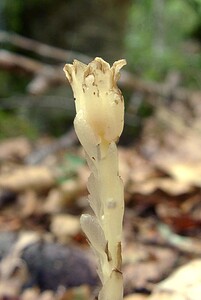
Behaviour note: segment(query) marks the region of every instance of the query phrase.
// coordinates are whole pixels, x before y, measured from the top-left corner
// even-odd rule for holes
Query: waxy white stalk
[[[123,184],[121,178],[119,177],[117,149],[116,144],[122,132],[124,123],[124,100],[120,90],[118,89],[117,84],[120,69],[126,64],[125,60],[120,60],[115,62],[112,67],[106,62],[100,58],[97,58],[87,65],[75,60],[72,65],[70,64],[65,65],[64,70],[73,90],[75,99],[76,113],[74,124],[76,133],[85,151],[87,160],[91,173],[88,182],[89,198],[89,202],[94,212],[94,216],[86,214],[81,216],[81,225],[98,259],[98,273],[102,283],[102,287],[99,296],[99,300],[121,300],[123,297],[123,282],[121,270],[121,246],[122,224],[124,209],[124,199]]]

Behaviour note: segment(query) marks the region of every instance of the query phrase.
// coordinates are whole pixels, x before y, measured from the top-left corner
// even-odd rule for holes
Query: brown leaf
[[[157,286],[154,290],[153,296],[150,297],[149,300],[167,299],[167,300],[171,299],[178,300],[199,300],[201,293],[201,259],[196,259],[198,260],[194,260],[183,266],[178,268],[175,272]]]
[[[25,158],[30,152],[31,150],[31,146],[29,142],[26,138],[22,137],[16,137],[18,138],[13,138],[7,139],[4,141],[0,143],[0,160],[12,160],[10,159],[16,160]]]
[[[61,214],[57,215],[53,215],[50,227],[51,231],[58,239],[62,243],[67,241],[72,238],[72,237],[77,235],[80,231],[80,222],[79,218],[68,214]]]
[[[74,300],[78,299],[82,300],[86,300],[90,299],[91,293],[90,289],[88,285],[81,285],[83,286],[68,289],[65,291],[61,297],[59,297],[59,300]]]
[[[36,191],[44,191],[52,187],[55,183],[55,179],[52,172],[47,167],[43,166],[34,166],[30,167],[21,167],[18,169],[12,171],[7,174],[0,175],[0,187],[9,189],[14,191],[19,192],[29,189],[33,189]]]
[[[131,294],[129,295],[125,297],[124,296],[124,300],[144,300],[148,299],[148,296],[147,295],[137,294]]]
[[[37,288],[31,288],[24,290],[22,294],[21,295],[21,300],[38,300],[40,295],[39,294],[39,289]]]
[[[177,258],[177,254],[172,250],[158,247],[138,245],[131,243],[125,247],[123,259],[123,270],[124,278],[125,292],[128,293],[135,291],[144,290],[151,290],[154,283],[159,282],[165,275],[171,271],[175,262]]]

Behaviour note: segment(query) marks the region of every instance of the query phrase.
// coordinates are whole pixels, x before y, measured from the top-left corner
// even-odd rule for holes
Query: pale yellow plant
[[[98,259],[98,273],[102,283],[102,287],[99,294],[99,300],[121,300],[123,297],[123,282],[121,268],[121,248],[122,224],[124,209],[124,199],[123,184],[118,172],[118,159],[116,143],[122,133],[124,122],[124,99],[117,85],[120,69],[126,64],[126,60],[120,60],[115,62],[112,67],[101,58],[97,58],[87,65],[75,60],[72,65],[70,64],[65,65],[64,70],[67,77],[72,87],[75,99],[76,115],[74,122],[75,130],[80,141],[85,151],[87,160],[91,173],[88,181],[89,199],[90,205],[95,215],[85,214],[81,216],[81,225]]]

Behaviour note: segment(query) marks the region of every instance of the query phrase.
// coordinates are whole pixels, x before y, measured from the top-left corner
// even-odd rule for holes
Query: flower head
[[[121,60],[117,61],[111,66],[101,58],[96,58],[87,65],[76,60],[71,64],[65,65],[64,70],[67,77],[72,87],[74,95],[77,115],[82,115],[82,119],[91,127],[95,136],[99,139],[105,140],[109,143],[117,141],[123,130],[124,116],[124,100],[120,90],[118,89],[117,84],[120,69],[126,64],[126,60]]]

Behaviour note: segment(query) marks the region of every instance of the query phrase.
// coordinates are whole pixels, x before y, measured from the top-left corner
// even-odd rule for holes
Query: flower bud
[[[121,134],[123,129],[124,119],[124,100],[120,90],[118,89],[117,84],[120,69],[126,64],[126,60],[121,60],[117,61],[111,66],[101,58],[96,58],[87,65],[76,60],[71,64],[65,65],[64,70],[67,77],[72,87],[75,99],[76,110],[77,114],[81,114],[83,119],[91,128],[95,136],[99,139],[107,141],[109,143],[117,141]]]

